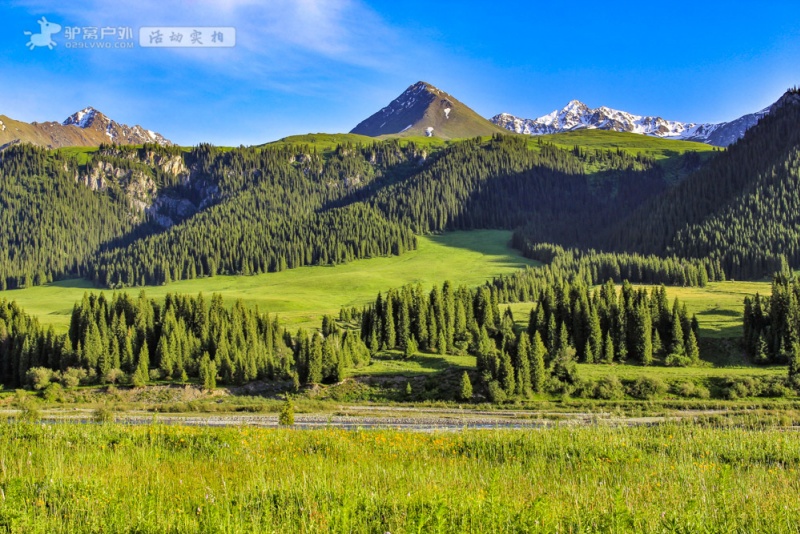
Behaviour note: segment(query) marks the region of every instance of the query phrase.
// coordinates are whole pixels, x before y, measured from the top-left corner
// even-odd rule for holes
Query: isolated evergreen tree
[[[688,340],[685,347],[686,355],[688,359],[690,364],[694,364],[698,363],[700,359],[699,354],[699,349],[696,337],[693,329],[690,329],[688,333]]]
[[[137,359],[137,363],[136,370],[133,377],[133,384],[138,387],[146,385],[149,380],[149,353],[146,341],[141,345]]]
[[[279,415],[278,422],[280,426],[293,426],[295,421],[295,411],[294,406],[288,394],[286,394],[284,403],[283,404]]]
[[[516,384],[516,394],[523,396],[528,396],[531,391],[531,367],[530,363],[531,355],[531,346],[527,332],[523,331],[518,334],[516,345],[516,357],[514,361]]]
[[[539,331],[535,332],[531,349],[531,362],[530,366],[531,372],[531,377],[530,381],[532,390],[538,393],[542,392],[546,376],[545,361],[546,349],[542,340]]]
[[[308,359],[308,368],[307,383],[312,384],[318,384],[323,382],[323,360],[321,335],[312,334],[309,350]]]
[[[216,388],[216,380],[217,370],[215,362],[211,360],[210,356],[208,352],[204,352],[199,363],[199,378],[205,389],[210,390]]]
[[[404,358],[408,359],[414,356],[418,350],[416,339],[413,337],[411,337],[405,346],[404,353]]]
[[[459,390],[459,399],[463,401],[470,401],[473,395],[473,390],[471,382],[468,374],[465,370],[461,377],[460,385]]]
[[[603,347],[603,363],[612,363],[614,359],[615,352],[614,348],[614,344],[611,332],[610,330],[606,335],[605,340]]]

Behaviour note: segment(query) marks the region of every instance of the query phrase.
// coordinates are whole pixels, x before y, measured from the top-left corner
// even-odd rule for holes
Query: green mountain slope
[[[791,266],[800,265],[800,200],[797,193],[800,182],[800,95],[796,90],[788,92],[774,107],[773,111],[736,143],[674,189],[642,206],[637,212],[609,232],[599,243],[612,248],[643,252],[674,253],[682,256],[719,258],[723,266],[731,276],[748,278],[768,275],[784,266],[786,259]]]

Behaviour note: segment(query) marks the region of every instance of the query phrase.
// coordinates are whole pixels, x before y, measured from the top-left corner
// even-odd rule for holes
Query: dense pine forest
[[[668,304],[665,286],[636,290],[626,282],[619,291],[611,281],[592,291],[580,283],[573,285],[566,283],[543,286],[534,301],[526,329],[516,330],[510,310],[501,311],[498,300],[500,294],[493,285],[472,289],[461,286],[457,288],[448,282],[426,293],[421,286],[407,286],[378,296],[373,304],[362,310],[342,310],[339,317],[345,321],[356,320],[364,343],[373,352],[398,349],[408,357],[420,350],[441,354],[471,354],[477,356],[477,367],[482,385],[494,400],[501,391],[503,397],[543,392],[548,380],[556,382],[546,387],[551,390],[565,382],[571,384],[577,380],[576,363],[617,363],[634,362],[641,365],[687,366],[699,363],[697,319],[689,316],[684,305],[676,299],[672,304]]]
[[[71,159],[59,157],[44,149],[23,145],[10,147],[0,152],[0,289],[14,288],[42,284],[54,279],[88,274],[88,263],[102,245],[133,232],[143,218],[133,207],[116,183],[111,184],[106,194],[98,194],[83,184],[75,183],[79,172],[77,163]]]
[[[593,245],[610,250],[620,250],[719,260],[722,267],[730,277],[748,279],[764,277],[800,264],[800,201],[796,192],[800,183],[800,108],[797,90],[791,90],[776,104],[775,108],[741,139],[673,189],[645,203],[629,218],[612,227],[605,236]]]
[[[215,386],[218,375],[225,384],[239,384],[259,378],[287,378],[292,374],[294,357],[291,347],[286,347],[284,333],[274,317],[247,308],[240,302],[228,307],[217,294],[207,303],[202,295],[195,297],[170,295],[160,304],[141,295],[137,299],[116,293],[110,300],[101,295],[88,295],[74,307],[68,334],[57,336],[50,330],[46,331],[14,304],[4,301],[0,307],[0,372],[5,385],[39,384],[50,379],[45,370],[63,375],[64,381],[75,380],[88,383],[129,383],[142,386],[151,380],[180,380],[197,379],[209,388]]]
[[[574,362],[607,363],[634,360],[646,366],[658,359],[669,365],[689,365],[697,362],[696,321],[677,300],[669,307],[663,286],[648,293],[625,284],[619,292],[611,282],[592,292],[580,284],[547,286],[535,301],[527,329],[515,333],[511,312],[499,310],[498,292],[492,285],[472,289],[447,283],[428,292],[418,285],[390,291],[363,310],[342,310],[338,321],[325,316],[320,333],[301,330],[293,336],[279,325],[276,318],[245,307],[240,300],[228,307],[220,297],[167,295],[163,302],[116,292],[109,300],[103,295],[87,295],[74,306],[68,333],[58,336],[42,327],[15,304],[4,301],[0,307],[0,381],[9,386],[28,384],[40,388],[55,380],[89,383],[129,383],[140,387],[152,380],[197,381],[207,387],[215,387],[218,379],[225,384],[242,384],[254,380],[292,380],[296,385],[342,381],[347,369],[368,364],[373,353],[397,349],[411,357],[419,351],[442,354],[474,354],[486,389],[492,392],[495,380],[507,395],[541,392],[549,369],[562,381],[576,378],[557,374]]]
[[[615,150],[560,149],[541,140],[535,142],[519,137],[497,135],[490,139],[462,140],[444,148],[420,147],[411,142],[382,141],[367,145],[342,144],[330,151],[318,152],[315,146],[298,144],[225,150],[202,144],[189,151],[146,144],[143,148],[104,146],[81,164],[74,155],[21,146],[4,152],[0,167],[10,178],[3,181],[3,193],[10,208],[3,216],[19,221],[3,228],[7,251],[25,250],[26,257],[1,258],[0,271],[6,288],[15,288],[73,276],[85,276],[105,287],[157,284],[218,274],[257,274],[308,265],[338,264],[360,258],[401,254],[416,247],[414,234],[459,229],[533,227],[544,241],[567,241],[589,228],[599,228],[668,186],[662,168],[651,158]],[[80,228],[89,228],[89,239],[76,239]],[[51,212],[41,215],[43,205],[53,206]],[[683,156],[691,167],[693,154]]]
[[[782,273],[776,275],[772,284],[771,296],[763,296],[756,294],[755,298],[746,297],[744,303],[743,321],[744,325],[744,348],[753,361],[760,364],[790,364],[789,374],[800,376],[800,281]]]

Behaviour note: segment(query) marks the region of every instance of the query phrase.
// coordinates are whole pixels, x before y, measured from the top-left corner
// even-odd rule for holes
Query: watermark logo
[[[138,28],[138,46],[144,48],[229,48],[236,46],[236,30],[232,27],[211,27],[203,26],[189,27],[154,26]],[[67,49],[134,49],[136,44],[134,27],[114,25],[78,26],[66,22],[63,27],[63,46]],[[30,38],[26,45],[31,51],[38,47],[47,47],[51,50],[60,43],[53,41],[53,35],[62,31],[62,25],[49,21],[43,16],[38,22],[40,29],[39,33],[23,31]]]
[[[30,36],[29,42],[25,45],[31,50],[33,50],[37,47],[47,47],[51,50],[58,44],[52,40],[52,35],[61,31],[62,27],[56,23],[47,21],[47,19],[43,16],[41,20],[37,21],[40,26],[40,33],[33,33],[25,30],[24,34]]]
[[[160,26],[156,27],[140,27],[139,32],[139,46],[149,48],[227,48],[236,46],[236,30],[232,27],[175,27]]]

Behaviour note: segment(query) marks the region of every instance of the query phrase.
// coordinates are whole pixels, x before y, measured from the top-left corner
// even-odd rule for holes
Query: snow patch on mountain
[[[75,113],[62,122],[64,126],[74,125],[81,128],[86,128],[91,125],[98,111],[91,107],[87,107]]]

